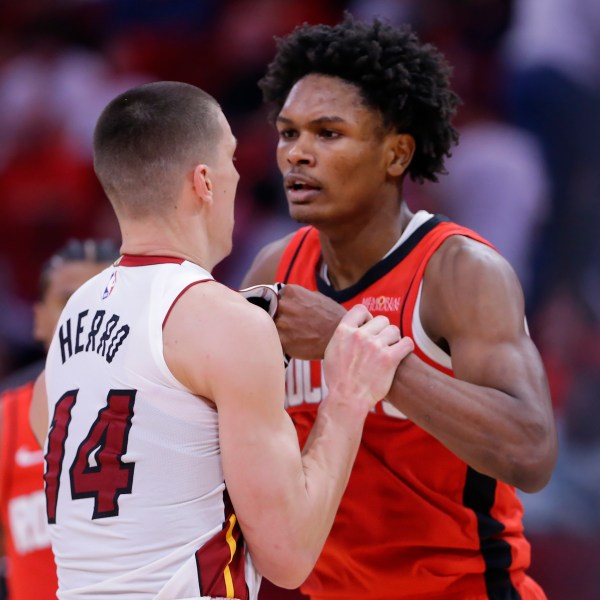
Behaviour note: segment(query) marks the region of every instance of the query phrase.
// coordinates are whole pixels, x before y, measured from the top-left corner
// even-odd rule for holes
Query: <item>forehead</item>
[[[358,120],[367,116],[375,116],[377,112],[366,105],[357,86],[340,78],[317,74],[311,74],[302,78],[292,87],[278,116],[286,118],[302,116],[308,120],[317,119],[323,116],[333,116],[340,117],[346,120]]]

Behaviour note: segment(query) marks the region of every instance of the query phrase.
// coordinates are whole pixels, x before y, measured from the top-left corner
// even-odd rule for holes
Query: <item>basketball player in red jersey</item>
[[[35,378],[42,369],[43,364],[35,364],[22,373],[18,372],[5,383],[10,386],[0,395],[0,520],[4,536],[7,561],[7,587],[10,600],[52,600],[56,598],[57,586],[56,569],[47,530],[43,475],[43,453],[29,426],[29,411]],[[34,336],[47,350],[60,313],[71,294],[85,281],[102,270],[119,256],[117,245],[110,240],[71,240],[49,259],[42,270],[39,301],[34,305]]]
[[[337,26],[301,26],[279,42],[277,54],[260,84],[266,101],[275,104],[274,119],[279,135],[277,154],[291,216],[304,225],[299,231],[262,249],[242,285],[285,282],[276,322],[284,349],[293,358],[287,370],[287,407],[303,443],[326,388],[320,362],[325,344],[344,310],[361,303],[375,314],[384,314],[415,342],[415,352],[399,365],[390,393],[367,417],[358,457],[331,532],[316,567],[300,589],[313,600],[394,599],[473,600],[544,599],[544,592],[526,575],[531,549],[523,534],[522,509],[514,488],[533,493],[547,483],[556,459],[557,445],[547,381],[540,357],[526,330],[523,293],[512,267],[475,232],[423,211],[413,214],[403,198],[403,179],[436,181],[458,136],[451,123],[458,99],[449,87],[449,66],[434,47],[422,44],[408,28],[394,28],[379,22],[359,23],[349,16]]]

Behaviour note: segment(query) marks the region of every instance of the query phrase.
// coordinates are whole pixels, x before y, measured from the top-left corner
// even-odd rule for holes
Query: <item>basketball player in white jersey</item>
[[[414,347],[383,317],[373,318],[364,306],[347,313],[328,346],[325,367],[329,389],[309,441],[301,454],[293,425],[284,409],[284,371],[282,349],[270,315],[213,279],[209,271],[231,251],[234,196],[239,176],[233,163],[236,141],[216,100],[192,85],[164,81],[136,88],[113,99],[99,118],[94,137],[94,167],[118,218],[123,238],[120,260],[74,293],[61,316],[49,352],[45,373],[38,380],[31,414],[33,430],[44,445],[47,513],[58,571],[60,600],[220,598],[256,599],[261,573],[282,587],[296,587],[306,578],[320,553],[350,473],[367,413],[388,391],[397,365]]]

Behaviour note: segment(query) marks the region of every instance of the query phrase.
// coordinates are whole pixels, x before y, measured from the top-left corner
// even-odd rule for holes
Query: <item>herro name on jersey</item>
[[[91,319],[87,309],[78,314],[76,321],[72,323],[71,317],[60,326],[58,334],[63,365],[70,356],[83,352],[95,352],[109,363],[113,360],[117,352],[130,332],[130,325],[124,324],[117,328],[120,318],[117,314],[113,314],[106,320],[106,310],[97,310]]]

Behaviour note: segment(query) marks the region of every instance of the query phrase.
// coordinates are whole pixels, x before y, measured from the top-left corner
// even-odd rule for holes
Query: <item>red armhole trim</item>
[[[166,314],[162,324],[162,328],[164,331],[164,327],[168,319],[173,308],[177,302],[187,290],[196,285],[202,283],[206,282],[215,281],[214,279],[209,278],[203,279],[191,283],[181,290],[181,291],[174,300]]]
[[[403,335],[408,335],[412,337],[413,333],[412,326],[412,318],[414,311],[419,289],[424,277],[424,272],[431,257],[448,238],[457,235],[464,236],[479,242],[497,251],[497,249],[489,242],[474,232],[457,224],[448,222],[439,224],[429,235],[431,240],[410,284],[403,304],[401,316],[401,330]],[[441,365],[430,358],[417,346],[414,351],[423,361],[439,370],[447,375],[454,376],[453,370]]]

